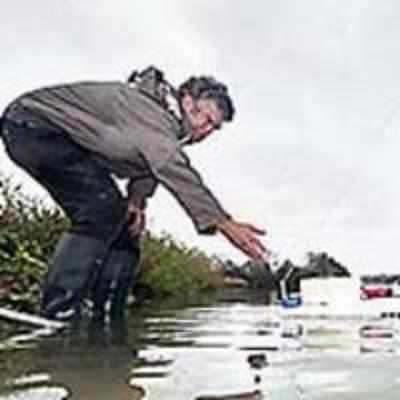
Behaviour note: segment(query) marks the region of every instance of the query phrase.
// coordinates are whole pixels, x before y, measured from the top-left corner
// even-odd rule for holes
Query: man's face
[[[182,105],[188,116],[192,129],[192,135],[190,143],[197,143],[203,140],[207,137],[214,131],[220,129],[223,119],[222,111],[218,107],[215,101],[211,99],[201,99],[196,101],[190,96],[187,95],[183,98]]]

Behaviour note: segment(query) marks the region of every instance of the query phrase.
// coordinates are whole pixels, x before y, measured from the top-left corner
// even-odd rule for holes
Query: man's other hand
[[[139,235],[143,232],[146,226],[146,218],[145,211],[139,207],[134,204],[133,202],[129,202],[128,205],[126,217],[128,222],[128,228],[129,232],[132,237]]]
[[[265,247],[257,236],[266,234],[265,230],[256,227],[247,223],[241,223],[231,219],[226,219],[218,224],[217,229],[238,249],[255,261],[267,261],[270,255],[270,253]]]

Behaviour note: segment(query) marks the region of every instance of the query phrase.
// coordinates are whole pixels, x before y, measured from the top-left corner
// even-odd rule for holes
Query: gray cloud
[[[400,66],[398,51],[400,4],[397,0],[289,0],[259,2],[216,0],[212,2],[175,0],[165,2],[153,0],[141,4],[125,0],[86,2],[42,0],[39,6],[16,0],[5,7],[0,32],[2,41],[2,83],[0,105],[4,105],[22,91],[54,82],[78,79],[123,79],[131,69],[153,63],[165,69],[172,81],[177,83],[191,73],[215,74],[229,84],[238,108],[237,120],[207,143],[189,151],[210,185],[232,213],[266,226],[270,232],[269,243],[283,256],[296,256],[315,247],[332,251],[338,259],[361,271],[376,266],[378,252],[381,269],[392,268],[400,216],[398,210],[400,187],[397,182],[400,118],[400,82],[397,77]],[[162,192],[151,208],[153,228],[171,230],[179,238],[226,255],[241,257],[221,241],[197,237],[177,206]],[[0,167],[8,171],[12,167],[1,157]],[[176,225],[176,218],[186,221]]]

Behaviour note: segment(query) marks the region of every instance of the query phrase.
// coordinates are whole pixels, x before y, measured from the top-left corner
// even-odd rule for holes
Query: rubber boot
[[[47,318],[58,319],[75,319],[79,318],[81,309],[81,303],[94,270],[101,264],[106,252],[105,245],[103,241],[81,234],[67,233],[62,236],[57,245],[54,253],[49,263],[49,268],[44,287],[41,314]]]
[[[105,264],[101,270],[101,275],[98,277],[97,282],[91,293],[91,297],[93,304],[93,320],[104,321],[108,310],[110,319],[112,321],[124,318],[127,299],[130,289],[132,288],[136,273],[139,256],[134,252],[123,250],[112,250],[108,256]]]

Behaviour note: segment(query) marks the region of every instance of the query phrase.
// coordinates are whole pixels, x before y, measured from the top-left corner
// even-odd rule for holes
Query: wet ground
[[[383,320],[336,319],[322,318],[317,320],[287,319],[278,309],[260,304],[229,301],[210,306],[145,310],[130,317],[125,325],[105,328],[85,325],[77,331],[3,347],[0,353],[0,376],[5,385],[0,400],[54,400],[58,399],[107,400],[149,399],[154,400],[253,400],[260,399],[299,400],[332,400],[363,399],[398,400],[400,396],[398,337],[393,321]]]

